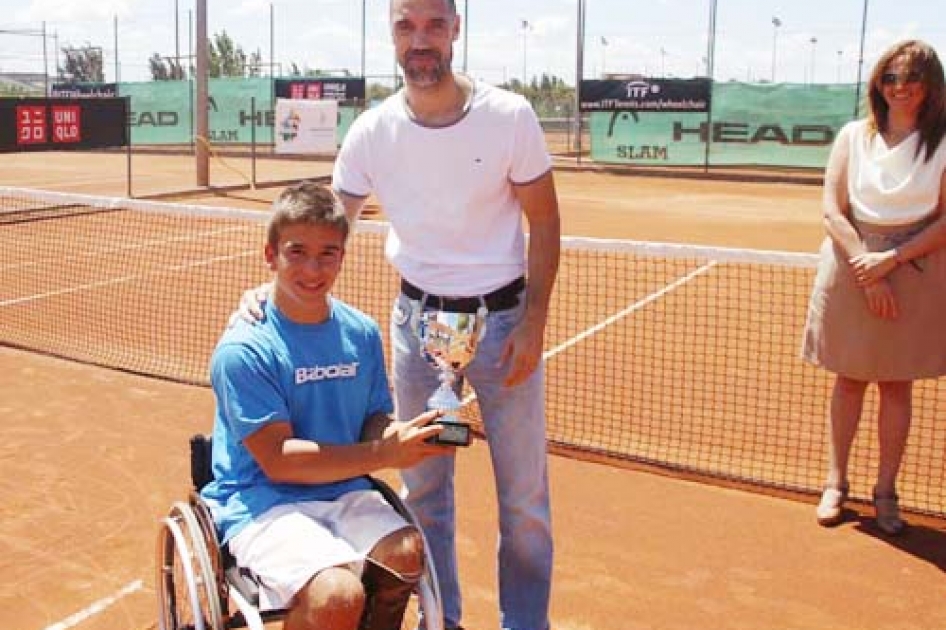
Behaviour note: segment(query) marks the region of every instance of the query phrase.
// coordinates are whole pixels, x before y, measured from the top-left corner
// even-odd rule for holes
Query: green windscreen
[[[595,162],[644,165],[760,165],[810,167],[823,167],[834,138],[841,127],[854,117],[855,85],[747,84],[731,82],[714,84],[712,88],[711,109],[709,113],[688,113],[637,111],[596,112],[590,113],[591,157]]]

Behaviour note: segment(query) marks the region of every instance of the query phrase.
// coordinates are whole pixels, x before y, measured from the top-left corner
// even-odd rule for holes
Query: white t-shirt
[[[919,133],[915,131],[895,147],[889,148],[880,134],[868,135],[866,120],[859,120],[846,124],[839,136],[849,138],[848,187],[853,216],[859,220],[878,225],[898,225],[912,223],[926,217],[937,208],[942,177],[946,166],[946,138],[941,142],[929,160],[924,162],[925,149],[916,155]]]
[[[533,182],[551,169],[551,160],[535,113],[523,97],[477,81],[465,115],[450,127],[424,127],[412,119],[401,91],[364,113],[353,122],[334,165],[333,186],[346,194],[361,197],[374,193],[392,225],[384,252],[403,278],[429,293],[447,296],[468,296],[488,293],[523,275],[526,267],[521,207],[514,194],[512,185]]]

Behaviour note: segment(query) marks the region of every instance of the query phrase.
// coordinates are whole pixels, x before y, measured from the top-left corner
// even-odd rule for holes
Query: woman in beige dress
[[[946,141],[946,102],[943,67],[935,51],[925,43],[913,40],[896,44],[881,56],[869,79],[868,118],[848,123],[837,136],[826,171],[823,204],[827,234],[809,307],[803,349],[803,358],[836,374],[829,415],[829,464],[825,488],[816,512],[818,522],[826,527],[842,522],[849,485],[847,474],[848,461],[868,384],[876,382],[879,392],[878,424],[880,460],[873,496],[877,527],[889,535],[899,534],[905,525],[899,514],[896,480],[909,434],[913,380],[946,375]]]

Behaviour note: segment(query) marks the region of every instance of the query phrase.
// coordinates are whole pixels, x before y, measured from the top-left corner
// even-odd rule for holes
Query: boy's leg
[[[399,630],[411,593],[423,574],[424,564],[423,540],[416,528],[411,526],[390,534],[381,540],[371,552],[366,560],[362,577],[367,598],[359,629],[364,630]]]

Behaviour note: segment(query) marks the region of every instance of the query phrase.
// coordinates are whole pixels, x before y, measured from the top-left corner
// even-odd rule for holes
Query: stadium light
[[[366,0],[362,0],[361,31],[361,77],[365,79],[366,69]]]
[[[817,37],[813,36],[810,38],[811,48],[811,56],[810,71],[809,84],[815,84],[815,73],[816,51],[816,46],[818,41]]]
[[[772,58],[771,77],[771,82],[775,84],[776,76],[776,60],[777,42],[778,30],[782,25],[781,21],[778,17],[774,16],[772,17],[773,31]]]
[[[527,84],[527,35],[529,30],[531,30],[532,26],[528,20],[522,18],[521,25],[523,36],[523,61],[522,84],[524,89]]]
[[[607,72],[606,69],[606,53],[609,43],[606,37],[600,36],[600,41],[602,53],[602,66],[601,77],[604,78]]]
[[[855,85],[854,114],[855,119],[859,117],[861,84],[864,58],[864,47],[866,27],[868,12],[868,0],[864,0],[862,14],[860,41],[857,74]]]

